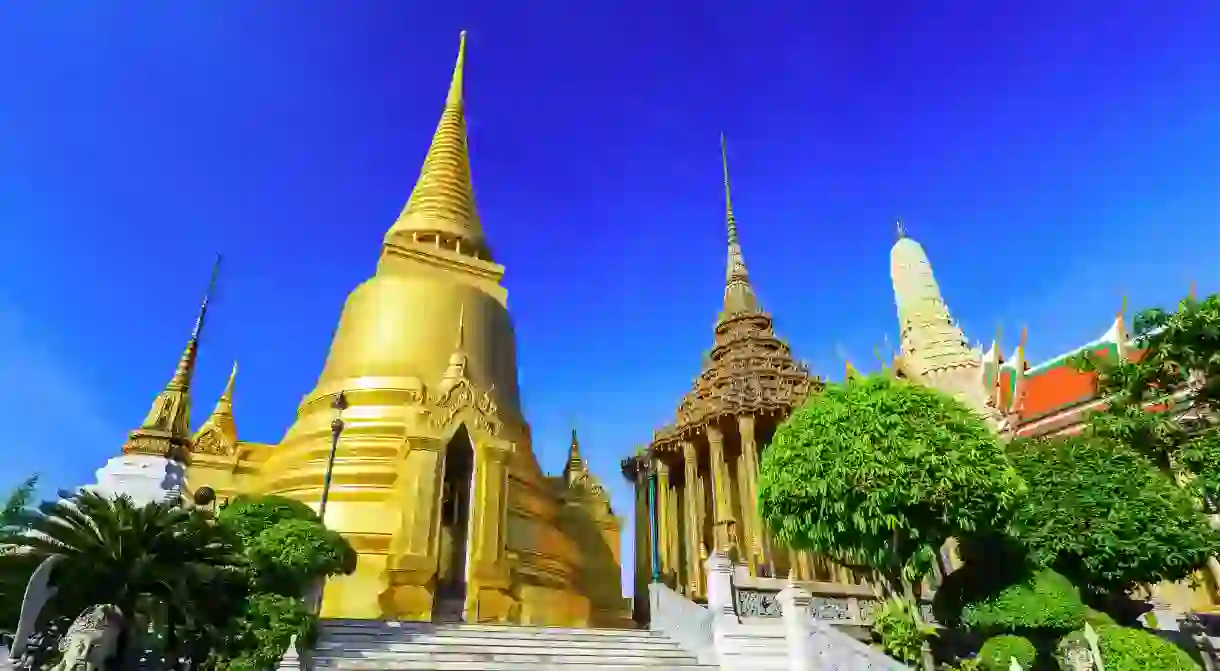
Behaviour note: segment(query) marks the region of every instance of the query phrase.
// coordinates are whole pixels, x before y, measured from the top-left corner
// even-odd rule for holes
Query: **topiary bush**
[[[1011,659],[1015,658],[1025,670],[1032,667],[1037,656],[1037,649],[1031,641],[1023,637],[1014,635],[1000,635],[988,639],[983,645],[976,659],[980,662],[981,666],[988,671],[1008,671],[1011,667]]]
[[[968,564],[947,577],[935,596],[934,607],[938,620],[949,626],[959,626],[989,636],[1003,633],[1053,637],[1083,627],[1088,610],[1075,587],[1065,577],[1048,569],[1007,572],[1002,569]]]
[[[1099,647],[1106,671],[1199,671],[1200,667],[1186,652],[1172,643],[1154,634],[1142,630],[1112,625],[1096,627],[1099,639]]]

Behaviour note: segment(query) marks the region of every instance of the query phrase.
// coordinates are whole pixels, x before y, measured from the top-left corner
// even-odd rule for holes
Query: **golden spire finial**
[[[443,112],[409,201],[387,234],[387,239],[401,232],[423,233],[453,236],[476,246],[482,242],[483,234],[477,210],[471,176],[464,115],[464,79],[466,32],[462,31],[459,37],[459,49]]]
[[[235,384],[235,380],[238,370],[238,362],[234,360],[229,378],[220,398],[221,402],[231,403],[233,396]]]
[[[219,273],[221,257],[218,253],[215,260],[210,280],[188,343],[176,367],[174,375],[164,389],[155,399],[141,426],[130,434],[122,449],[124,454],[136,453],[167,457],[176,460],[184,459],[190,445],[190,385],[193,377],[198,349],[206,319],[207,311]]]
[[[193,376],[199,341],[204,327],[208,308],[217,280],[221,262],[221,255],[217,253],[208,286],[198,312],[196,321],[187,345],[179,361],[174,374],[167,388],[187,390]]]
[[[730,182],[727,155],[727,143],[723,132],[721,138],[721,148],[726,204],[726,218],[728,242],[728,253],[727,272],[723,314],[731,314],[757,311],[759,306],[750,284],[740,244],[735,217],[732,206]]]
[[[1123,295],[1120,306],[1120,308],[1117,314],[1117,319],[1122,320],[1124,319],[1128,308],[1128,299],[1127,295]]]
[[[1189,286],[1187,298],[1191,301],[1196,301],[1196,296],[1197,289],[1196,280],[1192,279]]]

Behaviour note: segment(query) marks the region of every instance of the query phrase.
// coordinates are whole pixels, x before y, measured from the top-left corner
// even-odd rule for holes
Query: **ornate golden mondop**
[[[700,559],[705,547],[730,553],[757,574],[784,575],[796,568],[801,578],[814,578],[809,558],[772,546],[757,507],[757,481],[760,453],[779,424],[823,384],[792,356],[789,346],[775,334],[771,316],[760,307],[745,265],[732,204],[726,153],[722,136],[728,248],[724,302],[714,330],[714,341],[700,374],[679,404],[675,422],[655,432],[650,449],[623,461],[623,474],[636,485],[636,594],[646,593],[651,567],[646,554],[654,550],[647,530],[652,523],[657,527],[655,554],[661,579],[693,599],[705,596]],[[647,504],[650,479],[656,482],[655,506],[649,519]],[[636,619],[644,617],[642,604],[637,604]]]
[[[332,443],[333,399],[342,391],[347,403],[336,451],[325,522],[348,538],[360,555],[355,573],[326,584],[322,616],[424,620],[440,618],[580,626],[618,623],[625,615],[618,568],[619,526],[604,492],[576,453],[560,477],[545,478],[533,454],[529,427],[520,411],[514,333],[501,280],[505,269],[494,261],[479,220],[470,173],[463,100],[464,32],[447,99],[417,182],[404,209],[384,237],[376,271],[348,296],[317,386],[302,399],[296,419],[277,446],[238,441],[233,416],[233,378],[212,416],[195,435],[188,474],[189,487],[211,486],[222,499],[244,492],[274,493],[318,505]]]

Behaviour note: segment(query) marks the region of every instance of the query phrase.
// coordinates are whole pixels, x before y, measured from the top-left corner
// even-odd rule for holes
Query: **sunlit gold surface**
[[[575,441],[562,477],[544,477],[533,454],[529,426],[521,415],[516,370],[515,338],[499,267],[486,247],[471,184],[464,115],[465,33],[448,96],[418,181],[403,212],[385,236],[375,273],[349,294],[317,385],[301,402],[296,419],[277,446],[236,441],[231,388],[197,436],[187,477],[190,488],[209,485],[225,496],[242,492],[275,493],[318,505],[332,441],[333,397],[342,391],[346,398],[325,523],[345,534],[360,554],[354,575],[333,579],[325,589],[323,617],[425,619],[433,617],[442,555],[442,484],[448,444],[467,434],[473,451],[464,611],[466,620],[579,626],[620,624],[626,619],[619,570],[619,523],[600,484],[589,473]]]

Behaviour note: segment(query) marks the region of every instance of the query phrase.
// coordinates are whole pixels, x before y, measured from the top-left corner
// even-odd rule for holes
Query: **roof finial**
[[[459,49],[443,111],[414,188],[406,205],[387,234],[387,239],[406,232],[430,234],[438,233],[459,238],[468,243],[479,245],[483,240],[470,172],[470,166],[464,110],[464,75],[466,34],[464,30],[459,37]]]
[[[198,350],[198,344],[202,334],[210,301],[213,294],[218,277],[222,258],[218,253],[215,258],[208,286],[198,312],[194,327],[185,349],[179,361],[168,388],[187,389],[192,379]]]
[[[720,137],[722,158],[723,176],[725,192],[726,214],[726,218],[728,230],[728,241],[730,245],[738,245],[739,243],[731,197],[731,189],[730,176],[727,155],[727,144],[725,135],[722,132]]]
[[[905,228],[900,218],[896,222],[896,226],[897,238],[901,240],[906,237],[905,234]]]
[[[727,156],[727,144],[723,132],[721,138],[722,167],[723,167],[726,204],[726,217],[728,240],[728,252],[727,273],[723,314],[727,315],[754,311],[758,311],[758,304],[749,281],[748,275],[740,245],[735,217],[732,206]]]
[[[1187,298],[1192,302],[1196,300],[1196,295],[1197,289],[1196,280],[1192,279],[1189,286]]]
[[[459,34],[459,48],[457,58],[451,80],[451,84],[447,95],[446,106],[460,107],[463,105],[464,73],[464,66],[467,32],[463,29]]]

